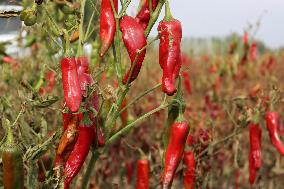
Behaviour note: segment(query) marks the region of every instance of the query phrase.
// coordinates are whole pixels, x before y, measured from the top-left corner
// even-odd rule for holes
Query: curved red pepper
[[[257,124],[251,123],[253,124],[250,124],[249,132],[250,136],[250,142],[249,161],[249,180],[251,185],[253,185],[255,180],[257,171],[261,166],[261,161],[262,157],[261,152],[261,130],[258,124]]]
[[[171,187],[175,172],[182,158],[187,137],[189,131],[189,127],[187,123],[188,122],[182,121],[184,122],[178,122],[174,123],[171,127],[168,145],[166,150],[165,157],[164,169],[161,177],[162,185],[162,189],[167,189]]]
[[[101,6],[100,25],[100,31],[101,47],[100,54],[101,58],[107,51],[111,45],[112,41],[113,41],[116,29],[116,23],[114,13],[111,4],[110,0],[102,0],[101,2]],[[113,0],[114,6],[117,13],[118,10],[118,0]]]
[[[163,21],[159,23],[158,30],[160,36],[159,55],[159,61],[160,65],[163,70],[162,85],[162,89],[165,93],[169,95],[173,95],[176,91],[176,89],[174,85],[175,81],[175,78],[178,74],[180,67],[180,44],[182,36],[182,29],[181,24],[178,20],[174,19],[170,20],[172,21]]]
[[[267,112],[265,116],[266,124],[266,126],[268,130],[270,138],[271,141],[274,146],[281,155],[284,156],[284,145],[281,140],[279,136],[278,131],[279,117],[277,112]]]
[[[79,126],[79,135],[73,150],[72,151],[65,165],[64,172],[65,178],[64,185],[64,189],[68,189],[71,182],[73,178],[77,175],[85,160],[88,154],[92,140],[93,136],[93,128],[88,126],[81,126],[83,125]]]
[[[186,71],[183,71],[182,74],[184,85],[188,93],[191,94],[191,87],[189,75]]]
[[[148,189],[149,187],[149,161],[146,159],[141,159],[137,161],[137,176],[136,185],[136,189]]]
[[[150,18],[150,5],[149,0],[144,0],[144,4],[142,6],[140,10],[137,14],[135,19],[140,23],[138,24],[141,24],[144,30],[147,28]],[[152,9],[154,12],[158,4],[159,0],[152,0]]]
[[[184,181],[183,179],[185,189],[192,189],[194,188],[195,176],[195,161],[194,154],[190,151],[188,151],[184,153],[184,163],[186,167],[185,171],[184,172]]]
[[[62,82],[64,93],[64,98],[67,106],[70,110],[72,112],[77,112],[80,106],[82,99],[80,86],[79,79],[77,71],[75,58],[74,58],[64,57],[66,58],[62,58],[61,62],[62,78]]]
[[[89,72],[89,62],[87,57],[83,56],[79,57],[78,57],[76,61],[77,71],[79,79],[80,87],[82,95],[86,97],[86,90],[87,86],[93,84],[94,81]]]
[[[120,21],[120,29],[122,33],[122,37],[126,48],[128,53],[131,60],[131,66],[127,72],[124,76],[123,80],[123,84],[126,84],[128,80],[130,72],[136,57],[137,55],[137,57],[134,68],[133,69],[132,75],[130,77],[130,82],[134,81],[137,77],[139,73],[146,53],[146,49],[145,49],[139,54],[137,54],[138,50],[139,50],[146,46],[147,43],[146,38],[144,34],[144,30],[142,26],[132,17],[128,16],[123,16]]]

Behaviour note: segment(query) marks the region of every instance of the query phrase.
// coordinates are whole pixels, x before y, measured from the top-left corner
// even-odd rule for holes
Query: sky
[[[254,27],[259,19],[260,21],[260,27],[257,31],[255,37],[263,41],[271,48],[276,48],[284,45],[284,0],[169,0],[170,5],[173,16],[182,22],[183,30],[183,37],[209,37],[216,36],[220,37],[228,35],[233,32],[242,33],[251,23]],[[138,4],[139,0],[132,0],[130,14],[134,12],[134,6]],[[155,33],[151,34],[155,36]],[[162,14],[160,20],[163,16]]]

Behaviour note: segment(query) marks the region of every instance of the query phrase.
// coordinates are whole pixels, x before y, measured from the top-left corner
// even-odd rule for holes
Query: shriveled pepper
[[[251,185],[253,185],[255,181],[257,171],[261,166],[262,155],[261,154],[261,130],[258,124],[252,123],[251,123],[249,128],[250,140],[249,162],[249,181]]]
[[[284,145],[279,136],[278,130],[279,124],[279,117],[277,112],[272,112],[268,111],[265,116],[266,124],[266,126],[268,130],[271,142],[273,145],[282,156],[284,156]]]
[[[164,161],[164,169],[161,178],[162,189],[167,189],[171,188],[171,187],[176,170],[182,158],[187,137],[189,130],[189,126],[187,122],[182,119],[184,118],[178,117],[176,122],[171,126],[169,140],[168,145],[166,149]]]
[[[150,18],[150,5],[149,0],[144,0],[144,2],[141,8],[137,14],[136,16],[136,20],[141,24],[144,30],[147,28]],[[154,12],[158,4],[159,0],[152,0],[152,9]]]
[[[188,151],[184,153],[184,163],[186,167],[184,172],[183,179],[185,189],[192,189],[194,188],[195,176],[195,160],[194,155],[192,151]]]
[[[137,176],[136,185],[136,189],[148,189],[149,187],[149,163],[148,159],[144,159],[146,158],[137,160]]]
[[[116,23],[114,13],[111,4],[111,0],[102,0],[101,3],[100,25],[100,32],[101,46],[100,55],[102,58],[111,45],[114,38],[115,33],[116,29]],[[113,0],[115,10],[118,11],[118,0]]]
[[[76,175],[77,175],[81,168],[88,154],[92,140],[93,136],[93,128],[90,126],[79,125],[79,135],[73,150],[72,151],[65,165],[64,172],[65,179],[64,184],[64,189],[68,189],[71,182]]]
[[[62,83],[64,91],[64,99],[68,108],[69,108],[71,112],[77,112],[80,106],[82,99],[81,91],[80,86],[79,79],[76,66],[76,62],[74,57],[63,57],[61,61],[62,81]]]
[[[22,155],[21,149],[18,147],[14,140],[12,131],[9,120],[5,119],[3,123],[4,123],[5,129],[6,129],[7,137],[5,142],[1,148],[2,157],[3,171],[3,183],[4,189],[23,189],[24,187],[24,169]]]
[[[130,82],[134,81],[137,77],[139,73],[146,53],[146,49],[145,49],[139,53],[137,52],[140,50],[144,47],[145,47],[147,43],[146,38],[144,34],[144,30],[142,26],[135,20],[135,18],[128,16],[123,16],[120,21],[120,29],[122,33],[122,38],[126,48],[131,61],[131,66],[128,70],[123,79],[123,84],[127,84],[128,79],[130,74],[131,74],[130,78]],[[134,66],[132,74],[131,73],[132,66]]]
[[[163,21],[160,22],[158,26],[159,38],[160,38],[159,51],[159,63],[163,71],[162,84],[162,91],[171,96],[176,92],[175,84],[175,80],[178,74],[180,67],[181,62],[180,61],[181,56],[180,45],[181,40],[182,36],[182,29],[180,21],[177,20],[172,17],[169,8],[167,0],[166,3],[166,15]]]

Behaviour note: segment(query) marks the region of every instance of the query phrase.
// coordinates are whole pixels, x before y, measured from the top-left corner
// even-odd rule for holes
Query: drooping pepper
[[[88,154],[92,140],[93,136],[93,128],[89,126],[80,125],[79,128],[79,135],[73,150],[72,151],[65,165],[64,172],[65,179],[64,184],[64,189],[68,189],[71,182],[76,175],[77,175],[81,168]]]
[[[77,70],[80,86],[81,92],[84,97],[86,97],[87,94],[86,93],[87,86],[88,86],[94,83],[93,79],[90,74],[89,69],[89,63],[88,58],[84,56],[81,56],[77,58],[76,63]]]
[[[137,20],[139,24],[141,24],[144,30],[147,28],[150,18],[150,5],[149,0],[144,0],[144,2],[141,8],[137,14],[135,19]],[[154,12],[158,4],[159,0],[152,0],[152,9]]]
[[[164,169],[161,178],[162,189],[167,189],[171,188],[171,187],[176,170],[182,158],[187,137],[189,131],[189,127],[186,121],[183,120],[179,118],[177,118],[177,122],[176,122],[171,126],[169,140],[168,145],[166,149],[164,161]]]
[[[122,38],[126,48],[131,61],[131,66],[128,70],[123,79],[123,84],[127,84],[127,83],[130,73],[131,75],[130,78],[130,82],[134,81],[137,77],[139,73],[146,53],[146,49],[145,49],[139,53],[137,52],[140,50],[144,47],[145,47],[147,43],[146,38],[144,34],[144,30],[142,26],[135,20],[135,18],[128,16],[123,16],[120,21],[120,29],[122,33]],[[131,70],[132,66],[134,66],[132,74],[131,74]]]
[[[80,106],[82,99],[81,91],[80,86],[79,79],[77,71],[75,58],[68,57],[64,57],[61,61],[62,81],[63,88],[64,92],[64,99],[68,108],[69,108],[71,112],[77,112]]]
[[[102,0],[101,3],[100,25],[100,32],[101,46],[100,55],[102,58],[111,45],[114,38],[115,33],[116,29],[116,23],[114,13],[111,4],[111,0]],[[117,13],[118,10],[118,0],[112,0],[114,4],[114,7]]]
[[[180,44],[182,36],[182,29],[180,21],[176,20],[177,19],[172,18],[170,11],[168,7],[168,3],[166,1],[166,16],[164,20],[159,23],[158,28],[159,36],[160,40],[159,49],[159,63],[163,71],[162,84],[162,91],[169,95],[173,95],[176,91],[176,89],[174,85],[175,83],[175,78],[177,77],[180,67],[180,59],[181,57]]]
[[[136,189],[148,189],[149,187],[149,163],[148,159],[139,159],[137,162],[137,176],[136,185]]]
[[[257,171],[261,166],[262,155],[261,154],[261,130],[258,124],[251,123],[249,128],[250,140],[249,162],[249,180],[251,185],[253,185],[255,181]]]
[[[192,151],[188,151],[184,153],[184,163],[186,167],[184,173],[183,179],[185,189],[192,189],[194,188],[195,176],[195,160],[194,155]]]
[[[188,93],[191,94],[191,87],[189,75],[186,71],[184,71],[182,72],[183,82],[185,87]]]
[[[279,136],[278,131],[279,117],[277,112],[267,112],[265,116],[266,124],[266,126],[268,130],[271,142],[277,150],[283,157],[284,155],[284,145],[281,140]]]
[[[21,149],[18,147],[14,140],[12,131],[9,120],[5,119],[4,122],[3,122],[7,133],[7,137],[5,142],[1,148],[2,157],[3,171],[3,185],[5,189],[23,189],[24,187],[24,169],[22,155]]]

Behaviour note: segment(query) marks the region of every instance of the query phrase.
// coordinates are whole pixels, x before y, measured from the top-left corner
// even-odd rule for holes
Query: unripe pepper
[[[139,159],[137,162],[137,176],[136,185],[136,189],[148,189],[149,187],[149,163],[148,159]]]
[[[194,188],[195,176],[195,162],[194,153],[193,155],[192,151],[188,151],[184,153],[184,163],[186,167],[184,173],[183,179],[185,189],[192,189]]]
[[[1,148],[2,157],[3,171],[3,183],[4,189],[23,189],[24,187],[24,170],[23,163],[22,154],[21,150],[14,141],[13,135],[12,131],[10,127],[10,123],[8,120],[4,120],[4,124],[6,128],[5,128],[7,132],[7,136],[6,141]]]
[[[64,93],[64,99],[68,108],[69,108],[71,112],[77,112],[80,106],[82,99],[81,91],[80,86],[79,79],[77,71],[75,58],[65,57],[61,60],[62,81],[62,82]]]
[[[140,53],[138,55],[138,51],[145,47],[147,43],[146,38],[144,34],[144,30],[142,26],[135,20],[135,18],[128,16],[123,16],[120,21],[120,29],[122,33],[122,38],[126,48],[131,61],[131,66],[127,72],[124,76],[123,80],[123,84],[126,84],[131,73],[131,69],[133,65],[134,66],[132,74],[130,77],[130,82],[134,81],[137,77],[139,73],[146,53],[146,49],[145,49]]]
[[[73,150],[72,151],[65,165],[64,172],[65,179],[64,184],[64,189],[68,189],[71,182],[76,175],[77,175],[81,168],[88,154],[92,140],[93,136],[93,128],[89,126],[85,126],[81,125],[79,127],[79,135]]]
[[[182,29],[180,21],[177,20],[173,18],[172,17],[170,13],[169,8],[166,8],[166,18],[158,24],[158,29],[160,41],[159,48],[159,63],[163,71],[162,84],[162,91],[169,95],[173,95],[176,91],[174,84],[179,71],[181,62],[180,61],[181,56],[180,53],[181,53],[180,48],[180,44],[182,36]],[[166,7],[168,7],[167,4],[166,2]]]
[[[253,185],[255,180],[257,171],[261,166],[261,161],[262,157],[261,152],[261,130],[258,124],[251,123],[249,128],[250,140],[249,162],[249,180],[251,185]]]
[[[277,150],[283,157],[284,155],[284,145],[281,140],[279,136],[278,131],[279,117],[277,112],[267,112],[265,116],[266,124],[266,126],[268,130],[271,142]]]
[[[140,10],[137,14],[135,19],[139,22],[139,25],[140,23],[145,31],[147,27],[150,19],[150,5],[149,0],[144,0],[144,4],[142,6]],[[158,4],[159,0],[152,0],[152,9],[154,12]]]
[[[164,169],[161,178],[162,189],[167,189],[171,188],[171,187],[176,170],[182,158],[186,141],[189,130],[189,126],[188,126],[187,122],[186,122],[180,118],[177,118],[177,122],[176,122],[171,126],[169,140],[168,145],[166,149],[165,156]]]
[[[111,45],[114,38],[115,33],[116,29],[116,23],[114,13],[111,4],[110,0],[102,0],[101,2],[101,6],[100,25],[100,32],[101,46],[100,55],[102,58]],[[118,10],[118,0],[113,0],[114,6],[117,13]]]

